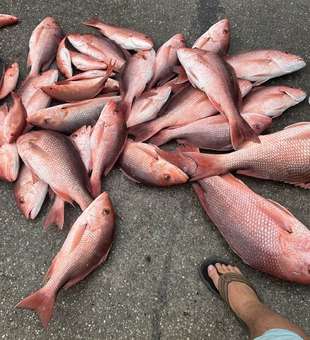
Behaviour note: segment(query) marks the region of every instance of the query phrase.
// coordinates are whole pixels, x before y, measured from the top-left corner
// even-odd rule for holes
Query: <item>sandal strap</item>
[[[220,295],[230,308],[231,308],[231,306],[229,302],[228,291],[228,287],[229,283],[234,282],[238,282],[243,283],[247,285],[253,289],[256,294],[257,294],[255,289],[251,283],[243,274],[229,272],[224,274],[220,274],[219,283],[219,288],[218,288]]]

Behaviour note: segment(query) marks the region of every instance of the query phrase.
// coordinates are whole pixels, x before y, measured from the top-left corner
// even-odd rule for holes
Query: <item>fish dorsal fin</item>
[[[138,148],[150,156],[156,159],[157,161],[159,158],[157,152],[156,146],[151,146],[148,144],[145,144],[137,146]],[[140,144],[142,144],[141,142]]]
[[[75,229],[74,237],[73,237],[69,251],[69,254],[73,252],[76,247],[78,246],[80,242],[83,237],[88,225],[87,223],[82,223],[84,224],[80,224],[76,231]]]
[[[276,220],[279,225],[288,232],[290,233],[294,232],[293,231],[290,225],[290,218],[293,217],[294,217],[288,210],[278,203],[268,199],[269,202],[275,206],[280,210],[286,214],[286,217],[283,216],[279,214],[274,214],[273,216]]]

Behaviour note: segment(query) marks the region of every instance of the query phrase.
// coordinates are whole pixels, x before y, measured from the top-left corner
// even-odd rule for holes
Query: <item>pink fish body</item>
[[[216,176],[200,180],[194,186],[200,201],[212,221],[217,227],[230,246],[243,261],[254,268],[280,279],[295,283],[310,284],[310,231],[280,204],[264,198],[256,194],[243,183],[235,178],[230,174],[222,176]]]
[[[9,26],[14,24],[18,22],[20,20],[16,17],[11,15],[1,14],[0,15],[0,27]]]
[[[90,169],[91,151],[91,132],[92,128],[93,127],[84,125],[68,137],[71,139],[71,140],[75,145],[78,150],[86,168],[86,169],[88,173]]]
[[[115,216],[112,204],[108,194],[103,193],[83,212],[71,228],[69,233],[60,251],[55,258],[45,277],[45,280],[49,279],[45,286],[30,296],[18,303],[16,307],[22,308],[35,309],[46,329],[51,317],[57,294],[61,288],[67,289],[83,279],[102,263],[106,260],[112,245],[115,230],[114,223]]]
[[[68,78],[72,77],[73,73],[71,62],[71,60],[70,51],[67,49],[66,44],[67,34],[59,43],[58,49],[57,50],[56,59],[57,65],[61,73],[67,78]]]
[[[102,23],[95,14],[92,19],[87,21],[83,22],[83,24],[94,27],[100,29],[100,32],[119,45],[123,48],[129,50],[150,50],[153,46],[153,42],[151,38],[144,34],[127,28],[119,27],[115,25],[107,24]]]
[[[228,19],[223,19],[210,27],[208,31],[203,34],[202,36],[197,39],[193,45],[193,48],[196,48],[214,52],[219,54],[221,56],[225,56],[228,52],[230,44],[230,27]]]
[[[0,88],[0,100],[5,97],[11,92],[15,89],[18,80],[19,74],[19,68],[18,63],[14,62],[16,63],[11,64],[4,74],[3,84]]]
[[[14,143],[8,144],[9,143],[3,144],[0,148],[0,179],[9,182],[13,182],[17,179],[19,171],[19,163],[20,165],[18,152],[15,141]]]
[[[307,94],[303,91],[299,89],[282,86],[261,86],[259,87],[255,87],[245,98],[243,102],[242,113],[253,112],[268,116],[272,118],[275,118],[279,116],[287,109],[302,102],[306,98]]]
[[[23,164],[20,170],[18,178],[14,185],[14,194],[15,200],[20,209],[24,214],[26,219],[35,219],[38,214],[39,213],[48,191],[48,185],[40,180],[34,179],[29,169]]]
[[[254,86],[260,85],[270,79],[294,72],[306,66],[305,62],[301,57],[284,52],[275,50],[255,50],[253,51],[248,51],[240,52],[236,54],[227,56],[225,59],[234,69],[238,78],[245,79],[254,82]]]
[[[271,134],[260,136],[261,144],[249,143],[239,150],[229,154],[219,155],[213,155],[194,153],[190,153],[186,154],[195,160],[198,165],[197,171],[195,173],[193,179],[199,179],[238,170],[238,173],[259,178],[285,182],[305,188],[309,188],[310,178],[310,123],[298,123],[287,127],[284,130]]]
[[[76,80],[86,79],[90,79],[95,78],[102,77],[106,76],[107,72],[106,70],[89,70],[75,75],[70,78],[66,79],[64,82]],[[110,77],[115,76],[115,73],[111,72]]]
[[[108,68],[106,63],[86,54],[82,53],[78,53],[73,51],[70,51],[71,61],[72,59],[72,64],[78,69],[84,71],[97,70],[104,69]]]
[[[8,113],[8,108],[6,104],[3,104],[0,108],[0,148],[3,144],[7,143],[7,141],[4,135],[3,126],[5,119]]]

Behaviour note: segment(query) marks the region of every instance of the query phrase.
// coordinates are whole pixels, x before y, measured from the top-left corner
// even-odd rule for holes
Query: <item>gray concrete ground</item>
[[[233,252],[204,212],[190,184],[173,188],[161,189],[139,185],[126,178],[115,168],[102,185],[110,193],[117,215],[116,225],[117,230],[113,249],[106,263],[80,283],[68,290],[59,293],[51,322],[47,330],[43,330],[39,320],[33,311],[14,309],[15,304],[39,288],[50,263],[59,250],[72,224],[81,212],[78,208],[67,206],[65,226],[63,232],[54,227],[45,232],[41,230],[50,203],[46,202],[36,221],[26,221],[14,202],[12,184],[0,182],[0,250],[0,338],[5,339],[162,339],[176,340],[197,339],[247,339],[246,335],[226,306],[209,292],[199,278],[197,270],[199,263],[208,256],[215,254],[225,257],[238,265],[252,280],[266,304],[298,324],[310,333],[310,300],[309,287],[282,282],[248,267]],[[146,33],[154,39],[157,48],[173,35],[179,32],[183,32],[189,45],[212,24],[223,17],[231,21],[231,53],[245,49],[275,48],[299,54],[309,62],[309,0],[290,1],[216,0],[143,1],[99,0],[56,1],[1,0],[0,12],[18,16],[21,20],[18,25],[0,30],[0,54],[6,65],[16,60],[20,63],[22,79],[26,76],[26,62],[29,38],[33,29],[45,16],[54,16],[64,29],[72,33],[93,32],[91,28],[83,26],[80,22],[97,13],[103,21],[126,26]],[[255,191],[282,204],[304,223],[310,227],[309,192],[289,185],[242,177],[244,181]],[[309,105],[305,102],[289,110],[275,121],[270,131],[280,130],[287,125],[301,121],[309,121]],[[278,79],[269,83],[299,87],[310,92],[309,66],[295,74]]]

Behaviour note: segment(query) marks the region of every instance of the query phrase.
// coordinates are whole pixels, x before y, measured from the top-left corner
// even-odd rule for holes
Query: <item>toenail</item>
[[[214,270],[216,268],[212,265],[209,265],[208,268],[208,272],[210,272]]]

